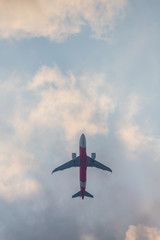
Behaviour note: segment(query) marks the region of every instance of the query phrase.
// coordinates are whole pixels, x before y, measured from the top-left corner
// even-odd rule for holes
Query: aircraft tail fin
[[[81,191],[78,192],[72,196],[72,198],[81,197]],[[84,196],[88,197],[93,198],[93,195],[89,193],[86,191],[85,192]]]

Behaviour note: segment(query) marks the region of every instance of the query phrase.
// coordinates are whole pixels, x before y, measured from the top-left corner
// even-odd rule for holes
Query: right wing
[[[52,171],[52,174],[57,171],[63,170],[68,168],[75,167],[80,167],[80,157],[77,157],[73,160],[71,160],[56,168]]]
[[[99,162],[88,156],[87,157],[87,166],[90,167],[94,167],[104,170],[111,172],[113,171],[108,167]]]

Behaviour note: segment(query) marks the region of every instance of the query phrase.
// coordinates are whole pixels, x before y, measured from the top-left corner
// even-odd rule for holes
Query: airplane
[[[52,175],[55,172],[69,168],[74,167],[80,167],[80,191],[73,195],[72,198],[81,197],[83,200],[85,195],[87,197],[93,198],[93,195],[89,193],[85,190],[86,188],[87,169],[87,167],[94,167],[111,172],[113,171],[110,168],[95,160],[96,158],[96,153],[91,153],[91,157],[87,156],[86,151],[86,139],[84,133],[82,133],[79,143],[79,156],[76,157],[76,153],[72,153],[72,160],[69,161],[56,168],[52,171]]]

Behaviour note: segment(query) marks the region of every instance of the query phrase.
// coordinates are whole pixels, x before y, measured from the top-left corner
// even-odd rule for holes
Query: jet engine
[[[91,153],[91,158],[95,160],[96,158],[96,153]]]
[[[76,153],[72,153],[72,159],[73,161],[76,157]]]

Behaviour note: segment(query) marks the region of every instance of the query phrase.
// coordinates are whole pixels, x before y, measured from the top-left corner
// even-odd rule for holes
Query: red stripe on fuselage
[[[80,146],[80,181],[82,182],[86,182],[86,178],[87,162],[86,147],[84,147],[84,148]],[[85,191],[85,187],[81,187],[82,200],[84,197]]]

